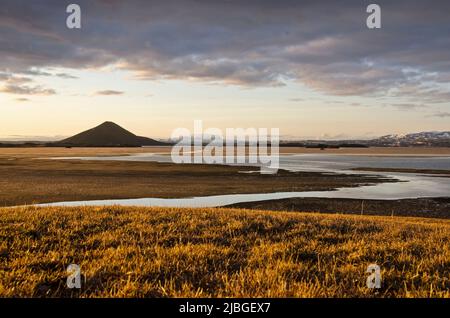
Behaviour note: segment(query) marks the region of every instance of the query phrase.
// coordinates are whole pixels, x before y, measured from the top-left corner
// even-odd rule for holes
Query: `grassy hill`
[[[63,140],[51,144],[49,145],[56,146],[89,147],[115,147],[152,146],[161,146],[168,145],[150,138],[138,136],[132,133],[118,125],[112,122],[107,121],[100,125]]]
[[[0,297],[24,296],[47,297],[208,297],[450,297],[450,221],[446,220],[399,217],[385,217],[279,212],[250,211],[235,209],[189,209],[104,207],[100,208],[0,208]],[[70,263],[80,264],[83,277],[81,290],[66,289],[66,268]],[[382,288],[375,291],[366,287],[367,269],[368,264],[379,264],[382,274]]]

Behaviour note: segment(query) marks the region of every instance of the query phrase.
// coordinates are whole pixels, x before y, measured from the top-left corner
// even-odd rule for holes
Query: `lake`
[[[277,192],[273,193],[237,194],[172,199],[154,198],[103,200],[64,202],[41,204],[41,206],[63,206],[106,205],[159,206],[166,207],[212,207],[223,206],[237,203],[300,197],[329,198],[373,199],[388,200],[427,197],[450,197],[450,178],[410,173],[358,172],[349,169],[362,167],[373,168],[394,168],[450,170],[450,156],[401,156],[355,155],[311,154],[294,154],[292,155],[280,155],[280,168],[292,171],[311,171],[356,174],[360,173],[379,175],[397,179],[404,182],[384,183],[354,188],[341,188],[335,191]],[[145,153],[126,156],[94,157],[77,157],[53,158],[54,159],[107,160],[172,162],[169,155]]]

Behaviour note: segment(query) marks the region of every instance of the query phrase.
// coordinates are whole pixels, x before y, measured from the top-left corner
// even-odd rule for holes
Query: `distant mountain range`
[[[173,143],[169,141],[167,142],[159,141],[149,138],[136,135],[116,124],[108,121],[100,125],[63,140],[54,142],[36,141],[8,141],[0,142],[0,147],[27,147],[38,146],[61,147],[130,147],[153,146],[163,146],[172,145]],[[297,147],[329,148],[344,147],[450,147],[450,131],[436,132],[426,132],[414,133],[403,135],[387,135],[377,138],[369,140],[311,140],[289,141],[280,141],[280,146]]]
[[[450,146],[450,131],[445,131],[443,132],[426,132],[414,133],[403,135],[388,135],[375,139],[369,141],[369,145],[374,146],[441,146],[446,147]]]
[[[442,132],[426,132],[414,133],[403,135],[396,134],[381,136],[381,137],[369,140],[335,140],[331,141],[327,140],[306,140],[294,142],[280,142],[281,145],[316,147],[356,147],[450,147],[450,131],[444,131]]]
[[[169,145],[166,143],[160,142],[150,138],[138,136],[112,122],[107,121],[98,126],[63,140],[46,144],[49,146],[80,147],[129,147],[152,146],[160,146]]]

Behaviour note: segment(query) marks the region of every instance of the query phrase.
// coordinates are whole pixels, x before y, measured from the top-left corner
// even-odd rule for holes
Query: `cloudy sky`
[[[108,120],[113,121],[138,134],[155,137],[168,137],[176,127],[192,128],[194,119],[202,119],[206,127],[278,127],[284,137],[331,138],[365,138],[385,134],[450,129],[450,0],[330,1],[304,0],[189,0],[131,1],[109,0],[86,1],[78,0],[1,0],[0,8],[0,139],[24,136],[67,136]],[[82,10],[82,29],[72,31],[66,27],[66,6],[71,3],[78,3]],[[382,29],[371,30],[366,27],[366,6],[374,1],[382,8]]]

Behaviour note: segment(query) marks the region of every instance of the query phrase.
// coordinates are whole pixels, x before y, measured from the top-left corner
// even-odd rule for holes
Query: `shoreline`
[[[356,167],[358,168],[353,168],[349,170],[360,172],[377,172],[396,173],[400,173],[423,174],[427,174],[432,175],[438,177],[450,177],[450,170],[432,169],[421,169],[399,168],[383,168],[363,167]]]
[[[252,171],[254,167],[215,165],[197,165],[149,162],[117,161],[50,160],[34,160],[27,158],[16,158],[12,160],[0,157],[0,173],[4,178],[0,185],[0,206],[13,206],[68,201],[153,198],[176,198],[230,194],[240,194],[315,191],[327,191],[343,188],[399,181],[395,179],[369,174],[349,174],[310,172],[292,172],[280,169],[276,175],[239,173],[243,171]]]
[[[0,157],[15,156],[21,158],[25,157],[48,156],[112,156],[143,153],[159,153],[163,152],[170,154],[172,146],[157,146],[155,147],[115,147],[111,148],[105,147],[83,147],[75,148],[53,147],[21,147],[17,148],[13,147],[9,147],[0,148]],[[314,148],[296,147],[287,147],[279,146],[280,154],[286,155],[289,154],[311,154],[352,155],[385,156],[421,156],[426,157],[441,156],[450,157],[450,147],[380,147],[358,148],[348,148],[330,149],[322,150]]]
[[[355,188],[367,185],[402,182],[401,180],[385,176],[382,172],[434,173],[435,177],[444,177],[444,170],[355,168],[355,174],[304,171],[296,172],[280,169],[276,175],[263,175],[255,173],[243,173],[253,171],[254,166],[198,165],[131,161],[46,160],[33,159],[39,157],[46,159],[53,157],[73,155],[102,156],[121,155],[128,155],[130,148],[69,148],[44,149],[36,154],[36,149],[0,149],[0,172],[4,177],[5,182],[0,182],[0,206],[14,206],[56,202],[152,198],[171,199],[223,195],[286,192],[332,191],[341,188]],[[262,201],[242,203],[234,203],[233,206],[253,207],[261,206],[263,210],[291,210],[326,211],[333,213],[344,211],[354,214],[361,210],[357,205],[362,199],[326,198],[312,198],[270,199]],[[425,211],[449,212],[450,208],[444,211],[429,199],[404,199],[402,200],[387,200],[396,206],[394,213],[400,207],[405,207],[400,212],[406,215],[417,212],[421,215]],[[151,148],[131,148],[135,152],[159,153],[169,147],[153,147]],[[374,200],[366,200],[368,212],[375,205],[380,206],[381,197]],[[384,214],[388,216],[393,207],[382,203]],[[329,209],[317,202],[327,202]],[[429,204],[425,208],[423,200],[428,200]],[[421,210],[414,205],[420,201]],[[323,153],[319,150],[305,149]]]

